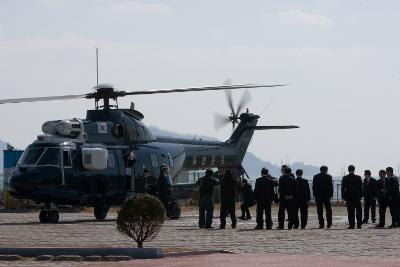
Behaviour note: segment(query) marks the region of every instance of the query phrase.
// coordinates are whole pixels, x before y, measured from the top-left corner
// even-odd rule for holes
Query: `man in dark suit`
[[[303,172],[304,171],[300,169],[296,170],[298,193],[295,199],[296,203],[295,218],[294,228],[297,229],[299,226],[299,218],[298,214],[300,210],[300,213],[301,229],[305,229],[306,225],[307,225],[308,215],[308,207],[310,200],[310,189],[308,180],[302,178]]]
[[[233,175],[232,171],[226,170],[224,175],[220,182],[220,198],[221,202],[220,213],[220,229],[225,229],[226,223],[226,215],[229,213],[231,221],[231,225],[232,229],[236,228],[237,220],[235,213],[235,202],[236,192],[238,187],[238,183],[236,179]]]
[[[199,187],[199,228],[203,228],[208,229],[213,228],[212,225],[214,206],[213,198],[214,192],[214,187],[218,185],[219,181],[212,177],[214,172],[210,169],[207,169],[204,177],[199,178],[196,183]]]
[[[379,171],[379,175],[380,179],[377,182],[378,199],[379,209],[379,223],[375,226],[378,228],[382,228],[385,226],[385,222],[386,210],[389,204],[388,195],[388,191],[387,189],[389,182],[388,178],[386,178],[386,172],[385,170],[381,170]]]
[[[368,223],[369,217],[369,210],[371,210],[371,217],[372,223],[375,223],[376,215],[376,200],[378,196],[377,185],[377,181],[372,177],[371,176],[371,171],[369,170],[365,170],[364,175],[363,187],[364,207],[364,217],[362,222],[364,223]]]
[[[388,167],[387,169],[386,167],[386,173],[388,180],[388,196],[390,213],[392,218],[392,224],[388,227],[393,228],[395,228],[399,226],[400,226],[399,213],[399,206],[400,208],[399,201],[400,197],[399,188],[399,178],[393,174],[393,169],[392,167]]]
[[[357,228],[360,229],[362,224],[362,209],[361,205],[362,191],[362,181],[361,177],[355,174],[355,168],[352,164],[348,168],[349,174],[343,177],[342,182],[342,198],[346,201],[346,205],[348,214],[349,229],[354,229],[355,225],[355,216],[357,223]]]
[[[289,221],[288,225],[288,229],[292,229],[294,225],[295,221],[295,203],[294,201],[297,194],[297,184],[296,180],[293,176],[292,172],[290,168],[284,168],[284,175],[280,177],[279,182],[279,204],[280,202],[278,213],[278,219],[279,225],[277,229],[284,229],[285,211],[287,211]]]
[[[321,166],[320,173],[314,176],[312,185],[313,193],[316,203],[317,207],[317,211],[319,223],[319,229],[324,228],[324,224],[323,209],[325,206],[327,224],[327,228],[330,228],[332,224],[332,216],[331,199],[333,196],[333,189],[332,176],[328,174],[328,166]]]
[[[273,177],[269,175],[268,169],[262,167],[261,174],[262,176],[256,180],[254,192],[255,197],[257,205],[257,210],[256,217],[257,225],[255,229],[263,229],[263,221],[264,223],[263,215],[265,211],[266,222],[265,220],[266,229],[271,230],[273,224],[272,220],[271,211],[271,206],[274,199],[274,193],[275,195],[274,188],[278,185],[278,181]]]

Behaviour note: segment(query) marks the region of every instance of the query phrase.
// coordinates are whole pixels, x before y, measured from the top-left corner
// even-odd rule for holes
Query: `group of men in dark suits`
[[[308,212],[308,207],[310,199],[310,189],[308,181],[302,177],[303,171],[300,169],[296,171],[296,176],[292,175],[292,170],[286,166],[282,166],[282,175],[278,180],[270,175],[268,170],[264,167],[261,171],[261,177],[256,180],[254,192],[257,205],[257,225],[255,229],[263,229],[264,225],[264,212],[266,217],[265,224],[266,229],[272,229],[273,223],[271,213],[271,207],[273,202],[279,202],[278,221],[278,225],[277,229],[284,229],[285,214],[288,213],[288,228],[291,229],[300,227],[303,229],[307,226]],[[300,221],[298,215],[300,211]],[[278,189],[276,192],[276,186]]]
[[[278,179],[271,176],[267,168],[262,168],[260,178],[256,179],[254,194],[249,183],[245,180],[240,183],[235,179],[232,172],[228,170],[218,175],[218,179],[214,178],[211,170],[206,170],[206,175],[198,180],[200,196],[199,207],[199,228],[212,228],[214,186],[220,184],[220,198],[221,202],[220,217],[220,229],[224,229],[226,225],[226,216],[230,216],[232,228],[236,228],[237,221],[235,213],[235,197],[238,187],[242,195],[243,202],[241,206],[242,215],[239,219],[247,220],[251,218],[249,208],[256,203],[256,221],[257,225],[255,229],[263,229],[265,224],[265,229],[272,229],[273,224],[271,213],[272,202],[279,203],[278,218],[278,229],[284,229],[285,215],[288,214],[288,229],[305,229],[308,219],[308,208],[311,197],[309,182],[303,178],[303,172],[300,168],[293,174],[291,169],[284,165],[281,170],[282,176]],[[369,169],[364,172],[364,180],[359,176],[355,174],[355,167],[351,164],[348,168],[349,174],[343,177],[341,190],[342,198],[346,203],[348,215],[349,229],[361,228],[363,223],[368,223],[370,212],[372,223],[376,222],[376,206],[377,200],[379,205],[379,222],[375,227],[384,227],[386,210],[388,206],[392,217],[392,223],[389,227],[393,228],[400,227],[400,203],[399,180],[393,173],[393,168],[389,167],[379,172],[379,180],[372,178]],[[314,176],[312,182],[312,189],[318,214],[319,228],[325,228],[324,208],[326,219],[326,227],[330,228],[332,224],[332,213],[331,200],[333,196],[333,182],[327,166],[321,166],[320,173]],[[361,199],[364,198],[364,218],[362,214]]]
[[[376,203],[378,200],[379,208],[379,223],[375,226],[380,228],[385,226],[386,209],[389,207],[390,213],[392,218],[392,222],[389,228],[396,228],[400,226],[400,208],[399,179],[393,173],[393,168],[389,167],[384,170],[379,170],[379,179],[377,180],[371,177],[371,171],[367,170],[364,173],[364,181],[362,181],[361,177],[355,174],[355,167],[351,164],[348,168],[349,174],[343,177],[342,184],[342,198],[346,201],[346,205],[348,213],[349,229],[354,229],[357,222],[357,228],[361,228],[362,224],[368,223],[370,211],[372,223],[375,223],[376,219]],[[364,197],[364,217],[362,217],[361,198]]]

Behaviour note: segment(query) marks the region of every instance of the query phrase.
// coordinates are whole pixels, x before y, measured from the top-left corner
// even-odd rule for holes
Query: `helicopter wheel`
[[[181,210],[177,202],[172,202],[169,206],[168,208],[167,215],[170,219],[174,220],[179,219],[181,214]]]
[[[95,206],[94,209],[94,215],[97,220],[104,220],[106,218],[109,208],[110,207],[102,205],[100,206]]]
[[[58,210],[41,210],[39,214],[39,219],[41,223],[58,223],[59,219],[59,214]]]

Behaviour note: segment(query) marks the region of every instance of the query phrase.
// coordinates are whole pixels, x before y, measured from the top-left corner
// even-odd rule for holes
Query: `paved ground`
[[[260,259],[265,258],[278,260],[288,257],[275,256],[279,254],[286,255],[294,255],[298,258],[304,255],[327,256],[327,261],[333,256],[341,256],[359,257],[366,256],[377,256],[377,258],[366,258],[378,262],[389,256],[391,262],[397,261],[397,257],[400,253],[399,241],[400,237],[400,229],[374,229],[370,223],[360,230],[347,230],[345,209],[341,207],[334,207],[333,228],[328,230],[317,229],[318,225],[316,217],[315,207],[311,206],[308,229],[304,230],[281,231],[275,230],[270,231],[264,230],[260,231],[254,230],[255,221],[239,221],[238,228],[234,230],[230,229],[222,230],[201,230],[197,228],[197,218],[195,210],[189,210],[184,212],[182,219],[174,221],[167,221],[158,237],[153,241],[144,245],[149,247],[176,248],[199,250],[227,250],[242,253],[259,255]],[[37,222],[38,213],[0,213],[0,247],[120,247],[135,246],[132,242],[117,232],[115,226],[116,213],[111,213],[106,221],[100,222],[94,220],[92,213],[69,213],[61,214],[61,224],[41,224]],[[195,258],[200,260],[224,258],[228,261],[238,256],[200,256]],[[140,266],[147,266],[154,265],[147,261],[133,261]],[[42,266],[44,263],[20,262],[20,265],[33,266],[31,265]],[[179,262],[179,260],[164,260],[167,267],[169,263]],[[315,263],[321,262],[322,257],[313,257]],[[0,262],[0,265],[12,265],[12,263]],[[277,210],[273,209],[275,223]],[[218,226],[218,217],[213,225]],[[65,263],[67,267],[72,263]],[[400,266],[400,262],[396,265]]]

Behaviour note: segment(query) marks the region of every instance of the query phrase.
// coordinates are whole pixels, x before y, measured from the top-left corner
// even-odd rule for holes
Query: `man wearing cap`
[[[301,228],[301,229],[305,229],[308,219],[308,207],[310,200],[310,189],[308,180],[302,178],[303,172],[304,171],[300,169],[296,170],[298,193],[296,197],[296,201],[295,220],[294,227],[296,230],[299,226],[300,223]],[[300,222],[299,221],[299,217],[298,213],[300,212]]]
[[[219,181],[212,177],[214,171],[207,169],[204,177],[199,178],[196,183],[199,187],[199,228],[205,228],[207,229],[212,228],[212,223],[214,207],[213,198],[214,190],[214,186],[218,185]]]
[[[262,167],[261,172],[261,177],[256,179],[255,188],[254,193],[257,205],[256,214],[256,219],[257,225],[255,229],[259,230],[263,229],[264,220],[263,218],[264,212],[266,218],[265,225],[268,230],[272,229],[273,222],[272,221],[271,210],[271,206],[274,199],[275,192],[274,189],[278,184],[277,180],[273,177],[269,175],[268,169]]]
[[[372,223],[375,223],[376,219],[376,200],[378,196],[377,183],[377,181],[372,177],[371,176],[371,171],[369,170],[365,170],[364,173],[363,189],[364,205],[364,212],[363,223],[368,223],[369,217],[369,212],[371,209],[371,217]]]
[[[342,198],[346,201],[346,205],[348,214],[349,229],[354,229],[357,220],[357,228],[360,229],[362,224],[362,209],[361,205],[362,191],[362,181],[361,177],[355,174],[355,168],[352,164],[348,168],[349,175],[343,176],[341,189],[342,193]],[[356,216],[356,221],[355,219]]]
[[[284,229],[285,211],[287,211],[289,223],[288,224],[288,229],[292,229],[294,225],[295,221],[295,198],[297,194],[297,182],[293,177],[292,170],[288,167],[284,169],[284,175],[281,176],[279,180],[279,189],[278,187],[279,195],[279,200],[278,221],[279,225],[276,229]]]
[[[328,166],[321,166],[320,173],[313,177],[313,185],[312,183],[313,194],[316,202],[318,218],[319,222],[319,227],[320,229],[324,228],[324,221],[323,210],[325,206],[327,224],[327,228],[330,228],[332,224],[332,216],[331,199],[333,196],[333,189],[332,176],[328,174]]]

